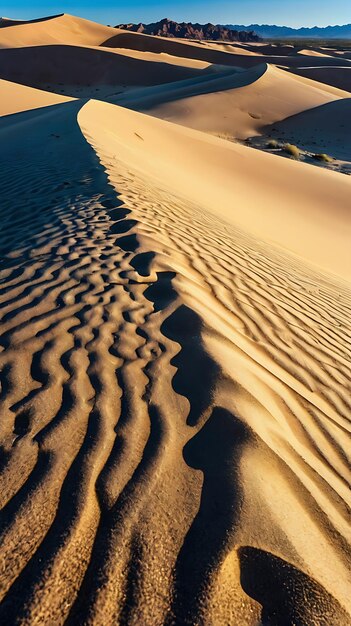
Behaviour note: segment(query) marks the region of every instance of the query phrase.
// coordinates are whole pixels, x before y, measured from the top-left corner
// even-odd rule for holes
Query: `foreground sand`
[[[350,177],[274,156],[205,133],[109,103],[77,100],[40,102],[40,91],[18,85],[18,94],[27,93],[29,109],[0,119],[2,208],[0,296],[1,446],[1,587],[0,624],[177,625],[288,625],[347,626],[350,622],[350,312]],[[274,115],[278,121],[306,110],[345,101],[344,94],[269,68],[255,89],[273,88],[278,95],[280,78],[301,86],[296,99],[284,110],[284,83]],[[243,106],[251,106],[250,90],[239,94]],[[150,98],[159,97],[160,89],[150,86]],[[224,69],[212,69],[222,82]]]

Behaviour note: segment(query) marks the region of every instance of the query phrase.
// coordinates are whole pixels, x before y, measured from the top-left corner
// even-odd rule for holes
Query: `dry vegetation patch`
[[[282,147],[283,151],[287,154],[292,158],[297,160],[300,158],[301,152],[299,148],[296,145],[288,143],[285,143]]]

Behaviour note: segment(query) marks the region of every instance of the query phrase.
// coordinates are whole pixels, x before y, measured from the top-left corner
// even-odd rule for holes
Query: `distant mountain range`
[[[240,30],[225,26],[214,25],[210,23],[205,24],[191,23],[179,23],[165,18],[157,22],[148,24],[138,23],[140,24],[120,24],[115,27],[117,28],[151,35],[174,38],[181,38],[201,40],[241,41],[257,41],[261,38],[247,28]]]
[[[252,24],[248,26],[240,25],[226,25],[225,28],[237,30],[257,33],[260,37],[269,39],[276,38],[301,38],[310,39],[314,38],[323,39],[351,39],[351,24],[322,27],[302,28],[296,29],[284,26]]]

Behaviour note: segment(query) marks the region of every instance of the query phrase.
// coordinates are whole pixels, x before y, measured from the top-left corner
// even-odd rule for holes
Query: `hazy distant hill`
[[[260,39],[255,33],[246,28],[241,31],[224,26],[220,26],[209,23],[203,25],[196,23],[194,24],[185,22],[179,23],[166,18],[155,23],[145,24],[141,23],[137,24],[121,24],[115,27],[123,29],[146,34],[167,37],[206,40],[241,41],[256,41]]]
[[[351,24],[349,24],[338,26],[303,28],[296,29],[284,26],[252,24],[248,26],[240,25],[227,25],[224,27],[237,30],[250,32],[253,31],[263,38],[297,38],[295,37],[308,38],[337,39],[351,39]]]

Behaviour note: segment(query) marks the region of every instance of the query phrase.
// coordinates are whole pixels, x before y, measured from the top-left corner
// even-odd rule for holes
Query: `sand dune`
[[[293,46],[250,44],[235,45],[231,51],[230,46],[219,46],[208,44],[202,45],[186,40],[177,40],[158,37],[116,29],[67,14],[63,14],[34,21],[14,24],[0,29],[0,48],[21,48],[31,46],[44,46],[57,44],[61,45],[117,48],[155,53],[164,53],[183,58],[188,58],[214,64],[247,67],[252,67],[261,62],[266,56],[268,62],[291,67],[298,67],[311,65],[308,55],[298,54]],[[314,59],[316,66],[322,65],[341,66],[345,62],[343,58],[323,56],[318,59],[318,52]]]
[[[309,67],[300,67],[293,70],[295,73],[308,78],[328,85],[332,85],[337,88],[351,92],[351,64],[350,66],[316,67],[315,66]]]
[[[55,44],[80,45],[86,45],[99,46],[109,37],[115,32],[115,29],[67,14],[63,14],[43,19],[13,24],[9,27],[0,29],[0,48],[10,48],[28,46],[34,46]]]
[[[319,57],[329,57],[330,55],[321,52],[317,50],[306,49],[302,49],[298,51],[297,54],[300,54],[304,56]]]
[[[221,218],[262,238],[274,242],[307,260],[347,278],[351,269],[351,261],[348,243],[351,233],[348,219],[351,182],[349,178],[294,162],[276,158],[272,155],[252,150],[246,146],[235,144],[148,116],[104,103],[95,102],[83,108],[85,116],[91,108],[91,123],[108,146],[108,150],[152,179],[174,191],[174,183],[168,172],[177,172],[176,180],[181,196],[200,205],[218,216],[218,193],[221,197],[220,208]],[[255,185],[249,185],[253,168],[255,172]],[[111,135],[112,127],[118,127],[118,133]],[[331,235],[336,246],[330,249]]]
[[[243,137],[267,130],[268,123],[309,143],[310,135],[348,153],[351,148],[341,129],[349,130],[349,94],[266,64],[268,51],[247,56],[257,67],[236,66],[239,54],[187,42],[168,42],[127,33],[134,48],[104,48],[111,30],[64,14],[55,18],[0,28],[0,73],[21,84],[1,80],[0,157],[1,206],[0,221],[0,503],[0,623],[5,625],[170,626],[349,626],[351,617],[350,442],[351,177],[279,157],[210,135],[223,129]],[[24,86],[29,83],[47,86],[53,91],[86,88],[78,100]],[[87,80],[100,84],[99,96],[119,103],[89,99]],[[232,58],[226,67],[208,64],[212,53]],[[175,52],[167,64],[162,62],[172,48]],[[177,124],[158,118],[170,116]]]
[[[224,49],[221,45],[219,49],[214,45],[202,45],[186,40],[156,37],[128,31],[117,31],[115,35],[101,44],[105,47],[122,48],[158,53],[165,52],[174,56],[188,57],[219,65],[240,66],[246,68],[250,68],[264,61],[289,67],[298,67],[311,64],[311,59],[302,55],[298,55],[292,46],[267,46],[248,44],[238,46],[231,52],[229,46]],[[317,65],[343,66],[343,59],[333,58],[320,58],[316,57],[313,62]],[[248,55],[244,50],[253,52]]]
[[[259,287],[260,296],[257,297],[266,310],[273,310],[269,304],[269,290],[267,290],[269,267],[271,263],[275,267],[274,280],[277,280],[281,270],[284,282],[287,280],[286,262],[291,270],[292,265],[295,269],[294,276],[299,276],[299,261],[295,261],[278,249],[275,250],[247,237],[247,229],[250,229],[254,223],[261,220],[257,208],[255,214],[248,215],[254,207],[260,206],[260,211],[264,211],[265,225],[260,222],[258,226],[261,237],[269,239],[271,234],[264,230],[269,220],[265,194],[272,184],[275,190],[274,203],[280,212],[283,211],[284,201],[277,182],[279,179],[282,189],[286,189],[288,179],[291,186],[289,190],[290,217],[296,220],[296,227],[299,219],[295,209],[299,202],[298,191],[305,185],[302,182],[305,174],[307,184],[307,176],[310,186],[314,190],[315,208],[311,197],[308,198],[308,205],[311,212],[320,211],[319,218],[323,221],[328,219],[321,202],[321,197],[317,191],[323,177],[316,183],[309,177],[320,172],[305,172],[303,166],[283,162],[275,164],[283,169],[276,173],[277,179],[273,182],[274,176],[269,168],[274,158],[265,158],[266,155],[254,155],[258,157],[254,167],[256,180],[255,196],[251,195],[247,185],[241,189],[241,178],[243,174],[238,161],[244,158],[247,149],[239,147],[238,151],[235,147],[223,146],[223,141],[210,141],[199,135],[152,120],[152,129],[149,128],[150,120],[134,114],[132,116],[120,108],[118,111],[110,107],[110,114],[98,115],[96,109],[106,108],[106,105],[90,103],[80,111],[78,119],[84,131],[106,165],[110,179],[129,207],[133,209],[130,217],[134,217],[140,225],[140,239],[148,251],[152,242],[152,249],[157,252],[154,262],[156,266],[159,253],[161,255],[161,267],[176,273],[172,281],[181,297],[182,306],[187,308],[174,311],[174,321],[172,323],[166,319],[161,329],[167,337],[169,332],[171,338],[181,344],[179,356],[172,361],[179,369],[174,379],[174,390],[184,394],[190,401],[190,411],[187,416],[187,424],[194,425],[198,423],[199,415],[206,407],[204,397],[199,400],[193,381],[189,380],[186,373],[182,373],[183,358],[196,346],[196,340],[191,340],[186,331],[187,324],[191,324],[193,334],[197,325],[201,320],[205,320],[205,326],[202,334],[205,350],[213,361],[214,372],[209,364],[199,375],[199,384],[203,388],[203,374],[213,381],[218,366],[224,378],[221,384],[218,380],[219,387],[212,391],[221,403],[229,396],[224,391],[228,383],[227,376],[240,386],[242,391],[235,395],[235,414],[243,417],[245,414],[251,431],[245,431],[245,426],[238,424],[234,428],[241,445],[248,445],[249,432],[257,434],[288,466],[296,469],[299,463],[289,452],[283,453],[284,446],[280,438],[284,436],[281,430],[276,443],[275,436],[271,434],[269,424],[264,425],[258,415],[264,416],[266,409],[275,414],[277,422],[280,422],[280,409],[277,409],[276,415],[270,400],[266,398],[266,392],[257,390],[257,380],[262,380],[262,369],[260,373],[258,369],[267,367],[267,362],[259,349],[258,352],[250,342],[245,346],[240,340],[251,331],[244,331],[237,317],[241,317],[237,310],[233,311],[234,302],[232,297],[234,284],[230,282],[230,268],[236,267],[237,277],[240,285],[241,278],[244,282],[247,270],[250,276],[249,282],[255,279],[256,270],[258,273],[256,279],[263,291]],[[212,462],[201,449],[204,445],[207,450],[211,450],[211,440],[218,435],[222,428],[224,437],[232,416],[221,409],[214,409],[205,427],[198,433],[196,442],[191,440],[186,446],[185,458],[194,467],[204,469],[206,482],[206,469],[208,472],[208,487],[205,482],[204,488],[208,488],[208,497],[211,498],[211,490],[217,482],[211,478],[211,463],[214,463],[217,469],[217,461],[214,458]],[[192,180],[196,189],[198,205],[188,202],[196,197],[189,193],[190,185],[187,185],[185,169],[188,163],[182,165],[182,169],[177,171],[177,187],[170,188],[170,180],[164,172],[172,171],[174,176],[176,146],[184,146],[190,162],[192,161],[190,141],[204,142],[197,150],[207,168],[211,162],[211,176],[202,167],[200,176],[197,177],[196,167]],[[290,407],[295,403],[289,394],[294,395],[297,389],[294,383],[290,386],[292,380],[300,380],[295,365],[290,362],[293,353],[288,349],[289,356],[286,360],[281,353],[280,366],[285,372],[281,378],[274,366],[273,371],[283,384],[288,384],[289,390],[286,394],[281,389],[281,394]],[[343,211],[342,221],[345,227],[347,222],[347,198],[350,191],[349,181],[345,179],[345,186],[342,192],[344,179],[334,175],[335,188],[333,192],[334,202]],[[216,586],[213,578],[207,577],[208,589],[215,587],[217,593],[211,599],[218,611],[221,604],[221,594],[218,590],[222,583],[224,589],[229,585],[225,566],[219,562],[216,569],[219,579]],[[239,223],[243,225],[243,217],[229,204],[229,194],[226,197],[223,170],[227,167],[234,179],[232,180],[233,189],[230,195],[237,207],[245,204],[245,236],[234,225]],[[206,518],[206,515],[210,515],[210,505],[204,505],[203,517],[195,521],[189,534],[197,546],[199,541],[199,554],[203,548],[198,536],[211,518]],[[192,544],[189,546],[187,555],[183,555],[178,565],[182,574],[185,568],[190,567],[195,552],[192,552]],[[248,475],[243,481],[252,496],[252,460],[256,455],[256,451],[252,455],[248,452],[248,458],[251,460],[246,467]],[[123,116],[123,133],[118,133],[118,137],[112,138],[110,129],[115,117]],[[286,528],[290,530],[289,539],[298,551],[301,539],[297,530],[294,532],[291,527],[293,523],[290,519]],[[279,513],[268,497],[266,504],[276,519],[280,519],[280,524],[284,527],[284,505]],[[158,126],[158,148],[161,161],[155,163],[156,155],[150,139]],[[204,596],[205,580],[199,581],[199,609],[205,610],[203,606],[206,596]],[[267,337],[262,338],[261,347],[267,350],[266,357],[277,359],[277,352],[271,353]],[[285,310],[284,293],[290,297],[293,291],[292,282],[290,288],[286,284],[283,290],[279,289],[282,298],[281,307]],[[309,288],[305,285],[308,306],[308,294],[317,278],[312,278],[313,270],[308,277],[304,272],[304,277],[309,284]],[[178,593],[189,601],[185,581],[180,579]],[[161,293],[163,305],[172,302],[176,295],[170,292],[169,298],[164,301],[165,294],[160,287],[154,294]],[[248,512],[246,531],[252,540],[253,526],[255,523],[252,518],[250,523],[250,513]],[[311,558],[315,563],[314,550],[302,549],[305,563]],[[255,334],[260,324],[254,308],[251,319],[254,325],[251,330]],[[330,268],[331,256],[334,255],[335,250],[329,252],[330,256],[322,245],[321,250]],[[231,544],[234,545],[238,541],[235,530],[226,548],[223,545],[224,555]],[[262,261],[255,271],[255,253],[249,252],[251,244]],[[258,453],[258,458],[265,458],[269,467],[271,465],[267,449]],[[128,192],[132,181],[134,186],[138,180],[139,194]],[[280,239],[279,243],[288,245],[290,249],[297,250],[292,241]],[[296,366],[308,357],[296,353]],[[345,193],[343,200],[339,204],[337,197],[337,189],[340,183],[339,193]],[[343,243],[340,240],[336,245],[344,248],[348,258],[346,238]],[[268,316],[267,332],[269,333],[269,340],[273,339],[268,328],[271,328],[272,317]],[[286,346],[296,344],[292,335],[290,340],[285,336]],[[208,200],[209,213],[204,212],[205,201],[204,200],[205,193]],[[305,445],[303,456],[307,464],[313,463],[311,456],[307,461]],[[242,266],[235,263],[236,255],[241,255]],[[345,591],[345,583],[340,580],[336,586]],[[287,436],[287,444],[289,448],[292,443],[290,430]],[[347,576],[345,569],[342,575],[343,566],[341,565],[340,576],[346,582],[345,575]],[[252,359],[260,364],[255,374]],[[282,222],[280,224],[280,234],[283,239],[288,232],[283,233]],[[200,251],[194,262],[193,247]],[[258,267],[266,267],[266,274],[261,275]],[[311,228],[316,229],[316,219],[311,219]],[[285,316],[282,311],[278,316],[280,324]],[[314,564],[310,563],[310,571],[316,575]],[[176,605],[184,620],[183,607]],[[230,314],[228,310],[235,314],[231,324],[229,320]],[[264,323],[264,316],[261,319],[263,334],[266,327]],[[286,328],[294,334],[293,327],[288,323]],[[289,227],[293,226],[285,221],[290,236],[292,233]],[[327,213],[331,203],[325,202],[325,209]],[[329,588],[329,591],[341,599],[336,591]],[[218,194],[215,196],[211,191],[212,184]],[[335,293],[340,289],[342,294],[343,288],[340,282]],[[219,162],[219,148],[222,150],[222,160]],[[225,223],[224,219],[231,220],[232,227]],[[131,173],[132,161],[137,172]],[[181,185],[181,199],[176,199]],[[220,242],[226,240],[225,252]],[[243,527],[239,533],[241,536],[246,535]],[[319,499],[311,484],[309,485],[317,499]],[[271,554],[274,550],[272,544],[268,547]],[[279,219],[276,213],[271,223]],[[159,225],[155,233],[155,219]],[[157,274],[157,279],[162,280],[162,274]],[[286,164],[287,179],[283,173]],[[318,234],[314,232],[315,241],[318,240]],[[347,529],[342,522],[343,533]],[[213,261],[216,259],[215,265],[218,267],[214,270]],[[297,473],[301,479],[302,475],[299,469]],[[199,315],[199,322],[196,322],[196,314]],[[329,411],[324,403],[323,410]],[[106,590],[107,597],[112,589]],[[345,603],[346,597],[344,594],[342,603]],[[298,278],[299,288],[303,287]],[[339,620],[344,621],[340,612]],[[260,205],[256,202],[260,195]],[[301,413],[302,423],[306,423]],[[220,565],[224,567],[224,572],[221,571]],[[141,148],[141,137],[143,141],[143,148]],[[218,164],[218,169],[214,166],[214,162]],[[309,228],[305,219],[305,228]],[[349,301],[346,295],[345,305]],[[272,368],[268,366],[268,370],[272,373]],[[308,255],[311,255],[312,250],[308,250]],[[304,340],[304,347],[309,353]],[[243,366],[249,353],[248,361]],[[272,197],[270,193],[270,203],[272,204]],[[287,554],[279,554],[286,558]],[[133,139],[132,133],[137,133]],[[334,186],[330,179],[328,183]],[[244,310],[249,311],[244,304]],[[280,349],[285,350],[280,343]],[[301,385],[308,384],[306,380]],[[307,336],[303,333],[308,344]],[[223,385],[222,393],[219,388]],[[243,356],[242,349],[247,356]],[[194,237],[194,228],[197,230]],[[305,246],[305,259],[307,254]],[[221,286],[216,281],[220,280]],[[292,431],[295,427],[291,424]],[[246,189],[245,195],[242,189]],[[308,402],[312,400],[310,395]],[[237,349],[240,346],[238,355]],[[329,241],[330,241],[330,231],[329,231]],[[205,609],[210,610],[210,606]],[[167,186],[164,183],[167,180]]]
[[[61,17],[65,14],[58,14],[56,15],[46,16],[32,19],[30,20],[25,20],[15,19],[4,17],[0,17],[0,27],[16,26],[25,24],[32,25],[36,23],[55,19]]]
[[[244,45],[221,42],[223,43],[217,42],[201,41],[200,45],[206,48],[212,49],[218,51],[218,50],[226,52],[248,56],[257,56],[257,51],[248,50]]]
[[[9,118],[0,127],[1,138],[9,145],[1,170],[6,182],[4,198],[7,219],[2,230],[2,252],[8,259],[2,275],[2,443],[6,451],[1,494],[4,502],[2,550],[6,565],[1,619],[53,623],[171,623],[256,623],[262,609],[307,624],[313,619],[346,626],[350,610],[345,545],[349,529],[344,515],[347,445],[347,358],[344,341],[350,298],[342,283],[264,241],[267,230],[257,239],[244,230],[239,206],[258,215],[257,198],[275,187],[274,204],[281,213],[299,202],[303,178],[314,181],[307,201],[315,199],[320,219],[328,219],[322,181],[328,181],[331,196],[345,206],[348,179],[261,154],[121,108],[91,101],[83,107],[74,101],[49,110],[23,113],[20,125]],[[191,147],[211,173],[194,169],[191,194],[184,170],[190,168],[176,156],[179,149],[192,160]],[[254,157],[258,186],[254,196],[241,181],[244,162]],[[330,265],[345,244],[335,233],[335,250],[324,248],[324,261]],[[217,159],[234,179],[230,205]],[[125,571],[133,582],[133,593],[124,591]],[[272,584],[265,592],[259,586],[268,573]],[[292,193],[284,202],[277,180]],[[14,185],[21,199],[11,211]],[[269,221],[265,197],[259,205]]]
[[[165,53],[181,57],[203,60],[207,62],[219,63],[221,59],[226,59],[231,64],[230,58],[228,59],[231,49],[225,50],[210,45],[200,46],[195,42],[166,39],[121,30],[105,26],[67,14],[63,14],[45,19],[27,22],[11,23],[10,27],[2,28],[0,32],[0,48],[7,48],[59,44],[82,46],[102,46],[112,48],[124,48],[159,53]],[[246,50],[236,45],[232,51],[246,55]]]
[[[74,91],[75,86],[97,87],[107,85],[112,86],[118,89],[124,86],[137,85],[152,85],[199,76],[207,68],[207,64],[193,67],[186,61],[183,66],[182,61],[176,64],[159,58],[155,59],[150,57],[142,58],[138,55],[110,52],[104,49],[65,45],[55,45],[45,46],[41,45],[28,48],[17,48],[2,50],[0,56],[0,76],[7,81],[11,79],[31,86],[50,89],[71,95],[76,95]]]
[[[289,56],[296,53],[293,45],[287,44],[285,45],[281,44],[263,43],[258,42],[254,43],[250,43],[246,45],[253,51],[261,53],[259,54],[278,56]]]
[[[122,105],[148,112],[152,115],[196,129],[219,134],[224,133],[229,137],[243,139],[256,134],[269,125],[306,110],[311,109],[348,96],[348,92],[322,85],[310,80],[290,74],[283,70],[262,64],[252,69],[241,72],[219,74],[169,85],[157,86],[153,89],[133,91],[123,96],[117,96],[116,101]]]
[[[1,94],[0,107],[0,114],[1,116],[52,105],[69,101],[71,98],[36,89],[35,89],[0,79],[0,90]]]
[[[161,53],[141,53],[137,50],[106,48],[101,45],[108,34],[120,31],[84,20],[66,14],[40,21],[30,22],[13,27],[6,27],[0,30],[0,77],[5,80],[18,82],[28,86],[39,88],[70,96],[91,97],[104,97],[129,86],[159,85],[170,81],[185,80],[216,71],[209,62],[193,59],[189,55],[183,58]]]
[[[301,147],[316,152],[317,148],[339,159],[351,160],[351,97],[335,100],[330,102],[307,110],[283,120],[279,123],[275,123],[273,128],[266,128],[265,132],[269,134],[271,132],[277,138],[285,138],[292,142],[296,143]]]

